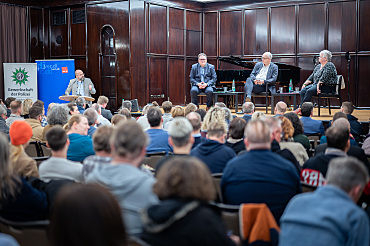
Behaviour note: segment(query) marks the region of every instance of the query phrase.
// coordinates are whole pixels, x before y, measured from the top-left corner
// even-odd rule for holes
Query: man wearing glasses
[[[96,92],[93,82],[89,78],[85,78],[84,75],[83,71],[79,69],[78,68],[75,72],[75,74],[76,78],[71,80],[70,81],[68,86],[65,92],[65,95],[69,95],[69,94],[72,90],[72,95],[76,95],[83,96],[91,97],[91,94],[95,94]],[[91,106],[91,101],[89,101],[89,106]]]
[[[278,66],[271,62],[272,56],[271,52],[265,52],[262,56],[262,62],[258,62],[254,67],[254,68],[246,82],[244,89],[244,98],[245,102],[251,102],[251,96],[252,92],[257,93],[266,92],[266,84],[271,92],[275,92],[275,83],[277,79],[278,71]]]
[[[198,93],[202,92],[206,93],[207,101],[207,110],[212,106],[212,102],[213,90],[215,88],[215,84],[217,79],[217,76],[213,65],[207,63],[207,55],[201,52],[198,56],[198,64],[193,64],[191,69],[190,76],[190,82],[192,87],[190,92],[192,104],[198,105]]]

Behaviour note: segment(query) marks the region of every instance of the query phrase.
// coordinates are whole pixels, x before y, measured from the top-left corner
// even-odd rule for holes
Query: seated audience
[[[113,116],[111,120],[112,127],[113,126],[117,126],[119,122],[123,122],[127,120],[126,116],[119,114],[117,114]]]
[[[368,135],[366,139],[365,138],[364,142],[362,146],[362,150],[363,149],[366,155],[370,156],[370,137],[369,137],[370,135]]]
[[[106,245],[107,246],[128,246],[128,239],[123,221],[120,215],[120,209],[116,199],[107,189],[98,185],[69,185],[62,189],[55,202],[51,216],[49,232],[49,239],[52,246],[79,246],[83,245],[96,246]]]
[[[226,129],[226,122],[219,123],[221,122],[211,122],[208,127],[207,132],[207,140],[201,143],[191,151],[191,156],[197,157],[205,163],[208,167],[212,173],[222,173],[225,167],[227,162],[236,156],[234,150],[224,145],[227,132]]]
[[[363,127],[358,121],[358,120],[359,119],[352,115],[352,114],[354,110],[354,106],[352,102],[350,102],[346,101],[348,102],[343,102],[341,106],[341,112],[345,113],[346,114],[351,127],[351,133],[355,139],[357,143],[361,142],[361,138],[360,136],[365,134]]]
[[[251,120],[262,119],[265,117],[265,113],[256,111],[256,112],[253,113],[251,117]]]
[[[123,101],[122,104],[121,109],[124,108],[128,109],[130,113],[132,109],[132,102],[127,100]]]
[[[111,112],[111,111],[106,109],[108,102],[109,104],[109,99],[105,96],[102,95],[101,97],[100,95],[97,101],[97,103],[101,108],[101,114],[102,116],[110,121],[111,120],[113,116]]]
[[[24,121],[14,121],[10,128],[9,133],[11,142],[10,151],[10,160],[11,166],[15,174],[21,177],[39,177],[39,173],[36,165],[36,161],[28,156],[25,151],[25,148],[28,146],[33,133],[32,134],[32,129],[30,125]]]
[[[202,124],[201,120],[201,116],[198,113],[194,112],[190,112],[186,117],[193,127],[192,136],[194,138],[194,142],[192,148],[193,149],[205,140],[206,139],[202,137],[200,131]]]
[[[221,107],[225,112],[225,121],[227,125],[228,128],[230,123],[233,119],[233,116],[230,109],[226,107]]]
[[[147,118],[147,113],[151,106],[152,105],[145,105],[142,111],[142,114],[144,114],[137,119],[137,123],[141,126],[144,131],[145,131],[150,128],[150,125]],[[165,116],[167,120],[165,121],[168,121],[168,115],[170,115],[172,119],[172,117],[170,113],[164,113],[162,117],[164,121]],[[166,107],[167,106],[163,106],[165,102],[162,105],[162,107]],[[171,106],[172,108],[172,103]]]
[[[207,130],[209,127],[210,123],[217,122],[223,124],[225,123],[225,111],[220,107],[211,107],[207,112],[204,118],[202,125],[201,130],[207,132]]]
[[[78,108],[78,111],[81,113],[79,114],[83,114],[86,108],[86,102],[84,98],[85,97],[78,97],[76,100],[76,104]]]
[[[321,187],[315,191],[302,194],[295,197],[290,201],[281,219],[281,229],[279,245],[283,246],[288,245],[299,245],[303,246],[322,245],[364,245],[369,245],[369,220],[367,215],[360,207],[355,204],[361,195],[363,189],[367,184],[369,177],[366,170],[358,160],[349,157],[343,158],[336,158],[330,161],[329,168],[327,174],[327,185]]]
[[[134,121],[127,121],[119,124],[114,130],[111,138],[112,156],[112,160],[111,164],[105,165],[100,165],[99,168],[94,168],[90,175],[87,176],[85,180],[88,183],[98,183],[105,186],[114,194],[120,205],[123,218],[127,227],[127,234],[139,236],[142,231],[142,223],[140,219],[140,212],[145,208],[158,202],[157,196],[153,194],[152,187],[155,181],[154,177],[139,169],[140,166],[146,154],[145,147],[147,143],[147,139],[146,135],[138,124]]]
[[[201,121],[202,123],[207,112],[205,111],[207,110],[201,109],[197,109],[195,112],[199,114],[201,117]]]
[[[25,99],[22,103],[22,112],[21,116],[25,119],[29,118],[29,110],[32,106],[33,102],[32,99],[26,98],[28,99]]]
[[[60,104],[56,104],[58,105],[54,105],[51,109],[48,110],[47,117],[47,122],[48,124],[44,127],[43,134],[43,139],[46,139],[46,134],[49,129],[53,126],[58,125],[62,126],[62,127],[68,123],[69,116],[68,109],[65,105]]]
[[[91,107],[91,108],[85,110],[85,112],[83,113],[86,117],[87,118],[89,127],[87,135],[91,137],[92,137],[97,128],[97,127],[94,126],[99,122],[97,121],[98,115],[98,114],[95,109]]]
[[[287,109],[287,104],[285,102],[281,101],[279,101],[276,105],[274,110],[275,114],[274,117],[276,117],[283,116],[285,113]]]
[[[243,203],[266,203],[277,221],[278,222],[287,204],[292,197],[301,192],[300,180],[295,167],[288,161],[270,150],[271,146],[271,131],[267,124],[259,119],[248,123],[245,132],[245,144],[248,152],[242,155],[237,156],[228,162],[224,171],[221,182],[221,186],[224,203],[228,204],[239,205]]]
[[[108,164],[111,162],[111,152],[110,139],[113,133],[113,127],[109,126],[100,126],[96,131],[93,136],[92,141],[93,139],[93,148],[95,152],[95,155],[88,156],[83,162],[83,166],[82,175],[85,177],[89,175],[94,168],[101,164],[103,165]]]
[[[102,109],[98,104],[94,103],[91,107],[95,109],[98,115],[97,116],[97,123],[98,121],[100,125],[105,125],[110,126],[111,124],[111,122],[107,119],[101,115],[101,109]]]
[[[87,135],[89,127],[87,118],[84,115],[78,114],[71,117],[68,122],[68,130],[67,132],[70,143],[67,153],[67,158],[68,160],[81,162],[87,157],[95,154],[91,138]]]
[[[45,219],[48,209],[48,205],[46,196],[44,192],[39,191],[31,186],[24,178],[20,178],[14,171],[16,170],[11,166],[10,157],[9,143],[6,137],[2,134],[0,134],[0,171],[1,175],[0,188],[0,198],[1,202],[0,211],[0,216],[5,219],[15,221],[28,221]],[[24,126],[29,124],[23,122]],[[28,133],[33,132],[29,129]]]
[[[10,126],[14,121],[21,120],[23,121],[25,119],[21,116],[22,110],[22,106],[23,108],[22,101],[18,100],[15,100],[10,103],[11,112],[10,116],[6,119],[6,123],[9,128]]]
[[[185,111],[183,107],[179,106],[175,106],[175,108],[174,106],[171,113],[172,117],[172,118],[169,119],[165,125],[163,125],[163,128],[166,130],[168,130],[171,122],[173,119],[173,118],[180,117],[185,117]]]
[[[42,127],[45,127],[47,124],[47,117],[45,115],[44,102],[40,100],[36,100],[33,104],[33,106],[38,106],[42,108],[43,110],[42,119],[41,123]]]
[[[322,121],[312,119],[313,113],[313,104],[310,102],[306,102],[302,104],[301,109],[302,118],[300,119],[303,125],[304,129],[304,134],[307,135],[319,134],[323,135],[325,134],[325,130]]]
[[[126,117],[127,120],[133,119],[130,112],[127,108],[123,108],[119,110],[118,113],[119,114],[120,114]]]
[[[156,173],[164,163],[177,156],[190,156],[190,152],[193,146],[194,138],[192,135],[193,128],[189,121],[185,118],[181,117],[178,117],[172,121],[170,128],[168,132],[169,134],[169,143],[173,149],[173,154],[166,156],[162,157],[158,162],[156,166]]]
[[[4,102],[5,105],[7,109],[7,117],[10,117],[11,111],[11,105],[10,107],[11,102],[15,101],[17,99],[13,97],[8,97]]]
[[[149,138],[149,144],[147,147],[147,153],[159,152],[163,151],[168,152],[172,152],[172,147],[169,145],[168,140],[169,135],[166,131],[162,129],[162,124],[163,122],[161,109],[158,107],[151,107],[148,112],[147,115],[148,121],[150,125],[150,128],[146,131],[145,131]]]
[[[252,115],[254,112],[255,107],[253,103],[251,102],[245,102],[242,107],[242,108],[244,114],[242,118],[248,123],[249,120],[251,120]]]
[[[31,141],[38,141],[43,142],[46,140],[44,139],[43,138],[43,133],[44,127],[42,127],[41,123],[43,115],[43,110],[41,107],[37,106],[32,106],[29,110],[29,118],[25,119],[25,123],[26,121],[31,126],[33,134],[30,140]]]
[[[181,157],[176,157],[165,163],[158,173],[156,182],[153,187],[154,194],[157,194],[161,202],[144,210],[142,218],[144,226],[144,230],[142,238],[151,245],[166,245],[170,246],[175,245],[179,246],[192,245],[212,246],[217,245],[235,245],[228,236],[219,212],[213,207],[209,205],[209,201],[214,200],[216,196],[216,192],[212,178],[208,169],[202,162],[195,158]]]
[[[67,104],[67,106],[69,110],[69,115],[80,114],[80,113],[76,104],[76,103],[71,102]]]
[[[185,111],[185,116],[187,116],[190,112],[194,112],[198,109],[197,105],[193,104],[194,103],[190,103],[186,106]]]
[[[280,116],[279,119],[282,123],[281,122],[282,130],[282,135],[281,140],[279,144],[281,149],[286,149],[290,151],[294,156],[301,166],[303,165],[305,161],[307,161],[309,157],[308,156],[307,152],[301,143],[294,142],[293,136],[294,134],[294,129],[292,124],[290,120],[284,116]]]
[[[229,128],[229,137],[226,142],[225,146],[232,148],[237,155],[240,152],[245,150],[244,137],[244,131],[247,124],[247,122],[242,118],[236,118],[231,121]]]
[[[291,112],[289,113],[284,114],[284,117],[288,118],[291,122],[293,126],[294,130],[293,137],[294,142],[296,142],[301,143],[306,150],[307,152],[310,148],[310,145],[309,138],[305,135],[302,133],[304,132],[302,123],[296,113]]]
[[[69,147],[70,142],[67,135],[65,131],[62,127],[57,125],[52,127],[46,134],[46,144],[51,150],[52,156],[48,159],[40,164],[39,169],[40,179],[45,182],[48,182],[52,180],[61,180],[65,179],[72,180],[76,182],[82,182],[82,165],[83,164],[67,160],[67,151]]]
[[[9,128],[6,123],[7,108],[6,110],[5,106],[1,105],[0,106],[0,132],[5,133],[3,134],[9,135]]]
[[[216,102],[214,105],[214,107],[226,107],[226,104],[222,102]]]

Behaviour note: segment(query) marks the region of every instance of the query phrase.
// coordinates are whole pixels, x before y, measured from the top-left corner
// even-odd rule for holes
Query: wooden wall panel
[[[256,46],[256,10],[245,10],[244,13],[245,26],[244,29],[244,55],[251,54],[255,54]]]
[[[337,3],[333,3],[329,4],[329,14],[329,18],[328,39],[328,49],[332,52],[339,52],[343,49],[341,49],[342,40],[342,7],[343,7],[341,2]]]
[[[172,8],[169,8],[169,27],[171,28],[184,29],[184,10]]]
[[[301,83],[299,83],[299,86],[303,86],[302,85],[312,73],[314,68],[313,61],[312,62],[312,57],[301,57],[297,59],[298,61],[297,67],[298,65],[301,69],[300,77],[301,79]]]
[[[199,31],[195,31],[187,30],[186,33],[186,55],[189,56],[197,56],[201,51],[201,32]]]
[[[266,9],[257,9],[256,12],[256,28],[255,26],[256,32],[256,41],[255,54],[261,55],[265,52],[268,51],[268,10]]]
[[[359,33],[360,37],[359,42],[359,51],[369,51],[370,49],[370,41],[369,43],[370,37],[370,14],[369,16],[370,10],[370,1],[360,1],[359,22]]]
[[[167,58],[151,57],[149,59],[149,87],[150,101],[157,101],[160,105],[163,101],[167,100],[167,89],[166,91],[167,85]],[[155,96],[159,95],[162,95],[163,93],[164,97],[162,98],[158,98]]]
[[[186,103],[190,103],[191,102],[190,91],[191,87],[190,83],[190,79],[189,77],[192,65],[198,62],[196,57],[192,59],[186,59],[185,66],[185,91]]]
[[[170,101],[174,104],[184,104],[185,102],[185,83],[186,83],[184,79],[184,60],[182,59],[169,59],[169,67],[168,72],[169,76],[168,85],[168,96]]]
[[[150,46],[149,51],[151,53],[162,54],[166,54],[167,52],[167,12],[166,7],[162,6],[154,5],[150,5],[149,8],[149,48]]]
[[[73,24],[72,21],[72,12],[78,10],[83,10],[84,12],[84,8],[72,8],[70,12],[70,18],[71,22],[70,25],[71,29],[70,48],[70,55],[80,55],[85,56],[86,54],[86,28],[85,23]]]
[[[351,90],[354,86],[354,90],[358,92],[358,96],[357,100],[358,102],[357,106],[364,107],[368,107],[370,106],[369,87],[369,74],[370,60],[370,56],[359,56],[358,63],[358,69],[359,73],[358,82],[353,83],[354,81],[353,79],[351,85]]]
[[[317,53],[325,48],[325,4],[313,4],[311,5],[301,5],[299,8],[299,41],[298,39],[299,44],[299,48],[298,53]]]
[[[356,12],[356,3],[357,2],[354,1],[350,2],[343,2],[342,5],[342,21],[341,19],[342,27],[342,31],[341,29],[342,36],[341,40],[342,46],[342,50],[340,51],[349,51],[353,52],[356,51],[356,18],[355,20]]]
[[[203,48],[204,53],[208,56],[217,56],[217,13],[213,12],[214,13],[205,13],[204,16],[204,27],[203,31],[204,39],[204,46],[203,44],[204,50]]]
[[[184,11],[179,9],[169,8],[169,54],[176,55],[184,55]]]
[[[30,8],[29,12],[30,26],[30,61],[33,62],[37,59],[42,59],[44,56],[43,47],[44,43],[43,24],[43,11],[42,9]]]
[[[68,30],[68,12],[65,8],[61,10],[56,10],[50,11],[50,29],[51,33],[50,38],[50,55],[53,57],[63,57],[68,56],[69,52],[68,51],[68,43],[69,39]],[[61,13],[59,12],[64,13],[65,17],[65,24],[61,25],[53,25],[53,17],[54,13]],[[61,37],[61,42],[57,44],[57,37]]]
[[[201,13],[197,12],[190,11],[186,11],[186,30],[199,31],[200,33],[201,29]]]
[[[226,12],[221,12],[220,15],[220,56],[238,55],[242,55],[242,11],[230,11]]]
[[[271,51],[274,55],[277,54],[296,54],[295,48],[296,44],[296,26],[295,9],[294,5],[289,7],[285,7],[273,8],[271,10]]]

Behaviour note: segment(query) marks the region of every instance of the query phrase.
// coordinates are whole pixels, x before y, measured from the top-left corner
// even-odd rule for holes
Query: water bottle
[[[289,93],[292,93],[293,91],[293,86],[292,79],[290,79],[289,86]]]
[[[235,80],[233,78],[232,87],[232,92],[235,92]]]

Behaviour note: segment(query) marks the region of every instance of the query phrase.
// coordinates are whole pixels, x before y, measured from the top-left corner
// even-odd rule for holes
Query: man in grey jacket
[[[95,94],[96,92],[93,82],[89,78],[85,78],[84,75],[83,71],[79,69],[78,68],[75,72],[75,74],[76,78],[71,80],[70,81],[68,86],[65,92],[65,95],[69,95],[69,94],[72,90],[72,95],[78,95],[82,96],[91,97],[91,94]],[[91,101],[89,101],[89,105],[91,105]]]

